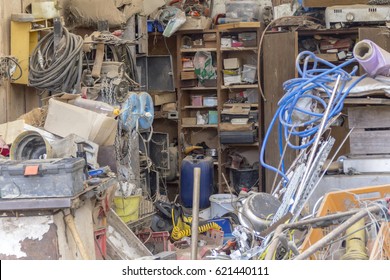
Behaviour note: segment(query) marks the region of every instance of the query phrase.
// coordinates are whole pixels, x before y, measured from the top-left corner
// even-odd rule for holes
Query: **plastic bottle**
[[[106,103],[99,101],[92,100],[88,99],[84,99],[80,97],[73,100],[72,104],[79,107],[99,113],[101,113],[111,117],[114,117],[119,115],[120,111],[119,109],[112,106]]]

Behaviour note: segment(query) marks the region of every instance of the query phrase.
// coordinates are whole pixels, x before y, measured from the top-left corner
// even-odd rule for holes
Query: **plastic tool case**
[[[14,160],[6,160],[0,161],[0,199],[38,198],[63,197],[72,197],[83,191],[84,174],[83,170],[85,163],[84,159],[80,158],[66,158],[62,159],[38,160],[12,161]]]

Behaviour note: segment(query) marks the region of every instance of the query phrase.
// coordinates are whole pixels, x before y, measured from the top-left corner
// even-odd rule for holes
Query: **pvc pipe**
[[[200,189],[201,169],[197,166],[194,170],[193,192],[192,218],[191,237],[191,259],[193,260],[197,260],[198,246],[198,235],[199,217],[199,213],[200,193]]]

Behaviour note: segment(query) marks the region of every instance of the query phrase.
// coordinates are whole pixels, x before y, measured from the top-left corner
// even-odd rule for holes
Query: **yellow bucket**
[[[141,196],[139,195],[133,195],[135,196],[130,196],[125,198],[123,197],[115,197],[114,200],[115,207],[115,211],[118,215],[123,221],[125,223],[136,220],[139,218],[139,209]]]

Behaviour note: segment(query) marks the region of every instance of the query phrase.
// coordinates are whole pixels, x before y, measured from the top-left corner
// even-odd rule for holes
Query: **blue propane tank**
[[[194,156],[188,156],[183,159],[181,167],[180,188],[180,195],[183,206],[187,208],[192,208],[193,198],[193,188],[194,172],[194,168],[198,167],[201,169],[200,190],[200,203],[199,207],[202,209],[210,206],[209,197],[213,194],[214,174],[214,170],[213,161],[212,157],[206,157],[202,155],[198,155]]]

